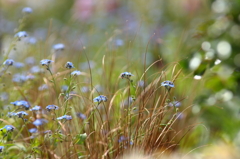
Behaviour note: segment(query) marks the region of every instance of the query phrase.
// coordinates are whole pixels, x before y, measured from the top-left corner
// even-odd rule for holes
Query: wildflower
[[[47,90],[48,89],[48,85],[46,84],[44,84],[38,87],[39,92],[40,91]]]
[[[81,75],[81,72],[77,70],[73,71],[71,74],[72,76],[76,76]]]
[[[66,92],[69,88],[67,85],[63,85],[62,87],[61,85],[61,90],[62,92]]]
[[[37,119],[32,123],[36,126],[40,126],[48,122],[46,119]]]
[[[123,136],[120,136],[118,141],[119,143],[127,140],[128,138],[122,135]]]
[[[16,68],[23,68],[24,66],[24,64],[20,62],[15,62],[14,65]]]
[[[122,72],[120,76],[123,80],[123,78],[130,79],[131,75],[132,76],[134,75],[129,72],[123,72],[123,74]]]
[[[35,78],[35,76],[30,74],[29,75],[23,74],[14,74],[13,79],[12,77],[12,81],[18,83],[22,83],[28,80],[31,80]]]
[[[4,146],[0,146],[0,153],[3,152]]]
[[[34,106],[31,110],[30,108],[30,111],[39,111],[41,108],[41,106],[36,106],[38,105]]]
[[[16,113],[12,112],[8,112],[8,115],[7,116],[11,118],[12,117],[16,115]]]
[[[86,115],[85,115],[81,113],[77,113],[76,115],[78,115],[76,116],[84,120],[86,119]]]
[[[28,7],[26,7],[22,9],[22,13],[31,14],[33,12],[32,8]]]
[[[21,38],[27,37],[28,36],[27,32],[23,31],[19,31],[21,32],[16,33],[14,37],[17,37],[20,42]]]
[[[65,65],[66,68],[71,69],[75,67],[73,65],[72,62],[67,62]]]
[[[12,66],[14,64],[14,60],[10,59],[8,59],[2,63],[4,64],[2,65],[8,66]]]
[[[14,104],[12,105],[17,106],[25,108],[25,110],[27,110],[31,107],[30,106],[28,102],[24,100],[20,100],[20,101],[11,102],[11,104]]]
[[[53,45],[53,47],[52,48],[56,51],[63,51],[65,49],[65,45],[61,43]]]
[[[55,110],[59,109],[59,107],[55,105],[48,105],[46,108],[48,111]]]
[[[53,61],[48,59],[44,59],[40,61],[40,63],[43,67],[44,65],[48,67],[49,67],[49,66]]]
[[[99,103],[103,102],[107,102],[107,97],[103,95],[101,95],[93,99],[94,102],[98,102]]]
[[[43,72],[43,69],[38,66],[33,66],[30,70],[31,73],[39,73]]]
[[[177,101],[172,101],[174,102],[171,102],[167,105],[171,107],[173,106],[176,107],[180,107],[181,106],[181,102]]]
[[[11,132],[16,128],[11,125],[5,125],[4,127],[0,129],[1,132],[3,129],[6,129],[7,132]]]
[[[174,83],[170,81],[165,81],[161,83],[161,86],[164,86],[168,91],[172,88],[174,88]]]
[[[38,129],[36,128],[32,128],[28,130],[30,133],[37,133],[38,131]]]
[[[15,113],[15,116],[19,116],[17,117],[22,118],[26,115],[28,115],[26,112],[22,111]]]
[[[68,115],[63,115],[65,116],[58,117],[57,120],[62,120],[63,119],[68,120],[72,120],[72,116]]]

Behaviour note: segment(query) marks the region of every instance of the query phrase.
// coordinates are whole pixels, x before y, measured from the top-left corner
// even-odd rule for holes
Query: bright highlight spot
[[[218,43],[217,48],[218,55],[220,59],[225,59],[229,58],[229,57],[231,54],[231,44],[230,46],[229,42],[225,41],[222,41]]]

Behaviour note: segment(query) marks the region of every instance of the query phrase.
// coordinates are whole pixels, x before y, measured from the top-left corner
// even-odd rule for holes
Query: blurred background
[[[40,59],[51,57],[54,44],[61,43],[65,45],[64,52],[60,53],[57,62],[70,61],[80,64],[76,68],[82,71],[88,71],[86,55],[90,62],[91,68],[95,69],[93,81],[98,84],[114,83],[114,79],[102,71],[102,60],[105,56],[105,67],[109,72],[113,72],[112,76],[118,77],[121,72],[127,70],[133,73],[136,77],[140,77],[144,69],[144,58],[146,53],[146,66],[162,58],[162,61],[156,63],[148,73],[150,81],[151,75],[160,70],[168,70],[176,63],[178,69],[184,69],[176,82],[175,96],[182,100],[179,109],[184,110],[181,120],[183,129],[188,125],[195,125],[181,142],[182,149],[190,150],[204,145],[217,144],[230,145],[236,149],[240,147],[240,39],[240,0],[154,0],[150,1],[140,0],[129,1],[125,0],[70,0],[66,1],[50,0],[35,1],[31,0],[0,0],[0,41],[1,61],[8,50],[11,42],[15,34],[20,31],[26,31],[29,35],[28,41],[11,51],[9,56],[17,61],[23,61],[28,57],[34,56]],[[32,13],[27,15],[21,11],[24,7],[32,7]],[[4,99],[4,93],[0,97]]]

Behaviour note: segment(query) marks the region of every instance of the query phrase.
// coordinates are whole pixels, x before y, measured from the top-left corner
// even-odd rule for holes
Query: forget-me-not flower
[[[12,105],[17,106],[25,108],[25,110],[27,110],[31,107],[30,106],[28,102],[24,100],[20,100],[20,101],[11,102],[11,104],[14,104]]]
[[[71,73],[72,76],[76,76],[81,75],[81,72],[77,70],[76,70],[72,72]]]
[[[66,68],[70,69],[74,68],[73,63],[71,62],[67,62],[65,65]]]
[[[49,67],[49,66],[53,61],[48,59],[44,59],[40,61],[40,63],[42,66],[46,66]]]
[[[32,123],[36,126],[40,126],[48,122],[46,119],[37,119]]]
[[[65,116],[58,117],[57,120],[64,120],[62,119],[68,120],[72,120],[72,116],[68,115],[63,115]]]
[[[1,132],[4,128],[7,132],[11,132],[16,128],[11,125],[5,125],[4,127],[0,129]]]
[[[101,95],[93,99],[94,102],[98,102],[99,103],[103,102],[107,102],[107,97],[103,95]]]
[[[55,110],[59,109],[59,107],[55,105],[50,105],[46,106],[46,108],[48,111]]]
[[[123,72],[123,74],[122,72],[120,76],[123,80],[123,78],[130,79],[131,75],[132,76],[134,75],[129,72]]]
[[[172,88],[174,88],[174,83],[170,81],[165,81],[161,83],[161,86],[164,86],[168,91]]]
[[[8,66],[12,66],[14,64],[14,60],[10,59],[8,59],[4,61],[3,64],[3,65]]]

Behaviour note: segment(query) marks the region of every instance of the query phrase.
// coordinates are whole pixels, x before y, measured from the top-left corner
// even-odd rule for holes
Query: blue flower
[[[75,67],[73,65],[72,62],[67,62],[65,65],[66,68],[71,69]]]
[[[27,37],[28,36],[27,32],[23,31],[19,31],[21,32],[16,33],[14,37],[17,37],[20,42],[21,38]]]
[[[46,106],[46,108],[48,111],[55,110],[59,109],[59,107],[55,105],[50,105]]]
[[[45,119],[37,119],[32,123],[36,126],[40,126],[46,123],[47,123],[49,122]]]
[[[8,59],[4,61],[3,64],[3,65],[8,66],[12,66],[14,64],[14,60],[10,59]]]
[[[161,86],[164,86],[168,91],[172,88],[174,88],[174,83],[170,81],[165,81],[161,83]]]
[[[71,74],[72,76],[76,76],[81,75],[81,72],[77,70],[73,71]]]
[[[40,66],[33,66],[30,70],[31,73],[39,73],[44,72],[44,69],[39,67]]]
[[[36,128],[33,128],[29,129],[29,132],[32,133],[37,133],[38,131],[38,129]]]
[[[4,127],[0,129],[1,132],[3,129],[6,129],[7,132],[11,132],[16,128],[11,125],[5,125]]]
[[[63,51],[65,49],[65,45],[61,43],[53,45],[53,47],[52,48],[56,51]]]
[[[20,101],[11,102],[11,104],[14,104],[12,105],[17,106],[25,108],[25,110],[27,110],[31,107],[30,106],[28,102],[24,100],[20,100]]]
[[[3,152],[4,146],[0,146],[0,153]]]
[[[68,115],[63,115],[65,116],[58,117],[57,120],[62,120],[63,119],[68,120],[72,120],[72,116]]]
[[[101,95],[93,99],[94,102],[98,102],[99,103],[103,102],[107,102],[107,97],[103,95]]]
[[[120,76],[123,80],[123,78],[130,79],[131,76],[135,76],[129,72],[123,72],[123,74],[122,72]]]
[[[39,111],[41,108],[41,106],[36,106],[38,105],[34,106],[31,110],[30,108],[30,111]]]
[[[176,107],[180,107],[181,106],[181,102],[177,101],[172,101],[174,102],[171,102],[167,105],[171,107],[173,106]]]
[[[16,115],[16,113],[12,112],[8,112],[8,115],[7,116],[11,118],[12,117]]]
[[[19,116],[17,117],[22,118],[25,116],[29,114],[23,111],[21,111],[16,113],[15,112],[15,116]]]
[[[32,8],[28,7],[26,7],[22,9],[22,13],[29,14],[31,14],[33,12]]]
[[[48,67],[53,61],[48,59],[44,59],[40,61],[40,64],[43,66],[47,66]]]
[[[76,115],[78,115],[76,116],[84,120],[86,119],[86,115],[85,115],[81,113],[77,113]]]
[[[14,65],[16,68],[23,68],[24,66],[24,64],[20,62],[15,62]]]

